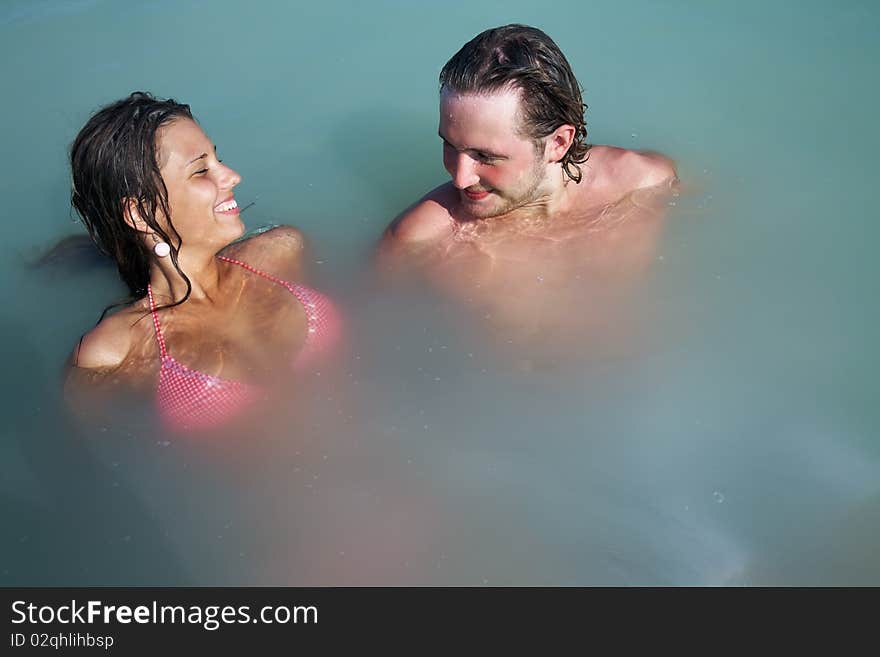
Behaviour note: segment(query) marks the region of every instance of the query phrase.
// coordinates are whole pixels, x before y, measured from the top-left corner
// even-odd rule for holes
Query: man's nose
[[[453,185],[459,189],[465,189],[478,183],[479,177],[476,172],[474,160],[464,153],[459,153],[455,159],[451,173]]]

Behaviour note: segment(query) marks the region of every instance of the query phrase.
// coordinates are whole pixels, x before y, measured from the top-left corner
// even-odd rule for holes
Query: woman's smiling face
[[[242,180],[237,173],[217,159],[216,148],[196,122],[188,119],[177,119],[160,129],[157,138],[157,148],[161,175],[167,191],[172,224],[181,238],[184,248],[203,247],[217,250],[241,236],[244,230],[232,189]]]

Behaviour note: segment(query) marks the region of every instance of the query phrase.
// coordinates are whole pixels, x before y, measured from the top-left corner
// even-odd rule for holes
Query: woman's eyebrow
[[[208,153],[202,153],[202,154],[194,158],[190,161],[188,162],[186,166],[188,166],[200,159],[208,157]],[[217,149],[216,145],[213,147],[214,153],[216,153]]]

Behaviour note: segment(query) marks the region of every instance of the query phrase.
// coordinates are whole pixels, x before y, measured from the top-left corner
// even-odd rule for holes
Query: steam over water
[[[827,11],[808,2],[795,15],[752,2],[733,9],[572,3],[550,17],[532,3],[416,8],[389,1],[358,9],[330,2],[293,14],[287,3],[261,3],[258,11],[227,3],[161,2],[126,8],[103,2],[42,2],[9,2],[0,13],[4,86],[2,190],[9,236],[2,246],[3,427],[0,433],[4,546],[0,552],[0,581],[5,585],[168,584],[733,584],[880,584],[880,464],[874,330],[877,323],[874,195],[868,173],[879,146],[870,111],[879,101],[872,75],[878,10],[867,5]],[[95,108],[140,87],[190,103],[223,157],[245,178],[237,193],[248,227],[292,222],[310,238],[310,283],[334,297],[346,312],[349,342],[336,367],[309,374],[283,393],[291,402],[230,435],[196,440],[163,434],[138,405],[118,409],[123,419],[87,432],[72,422],[60,404],[59,369],[78,338],[123,290],[107,267],[31,269],[32,255],[79,228],[70,221],[65,148]],[[584,85],[591,141],[664,152],[676,159],[683,188],[670,203],[650,264],[616,301],[616,320],[599,323],[611,341],[590,340],[540,353],[540,332],[510,337],[474,307],[411,282],[389,287],[370,268],[374,241],[396,213],[444,179],[436,130],[436,72],[463,42],[486,27],[515,20],[538,25],[557,40]],[[589,317],[596,307],[572,280],[570,313]],[[164,37],[163,44],[131,42],[132,29]],[[205,34],[222,34],[233,44],[221,47]]]

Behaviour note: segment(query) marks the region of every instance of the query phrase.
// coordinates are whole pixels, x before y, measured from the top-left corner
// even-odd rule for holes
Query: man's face
[[[448,90],[441,92],[439,134],[443,141],[443,158],[445,167],[452,177],[452,183],[459,191],[463,208],[475,218],[487,218],[501,216],[535,201],[540,197],[547,172],[542,150],[537,150],[533,141],[518,135],[519,115],[519,93],[515,91],[502,91],[486,95],[464,95]]]

